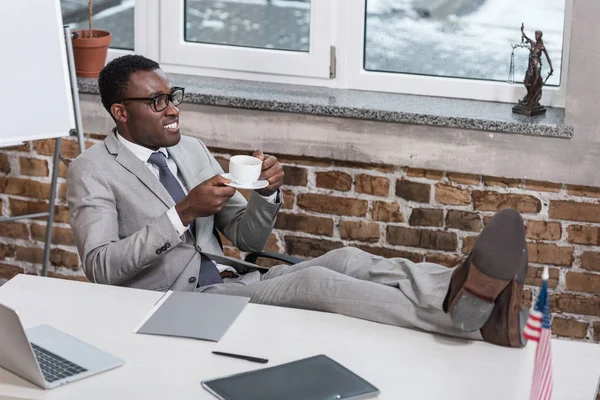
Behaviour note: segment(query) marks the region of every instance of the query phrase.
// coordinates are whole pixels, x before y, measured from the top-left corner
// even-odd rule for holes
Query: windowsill
[[[186,87],[185,99],[187,103],[249,109],[317,115],[443,127],[569,139],[573,137],[574,127],[564,124],[565,111],[561,108],[548,108],[545,115],[533,117],[512,114],[512,104],[456,99],[363,91],[238,80],[175,74],[168,74],[174,86]],[[97,80],[89,78],[78,78],[79,92],[98,94]]]

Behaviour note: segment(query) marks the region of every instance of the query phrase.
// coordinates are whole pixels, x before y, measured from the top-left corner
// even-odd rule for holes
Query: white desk
[[[161,295],[162,293],[23,275],[19,275],[0,287],[0,302],[18,310],[25,327],[47,323],[125,360],[125,366],[47,391],[43,390],[0,368],[0,396],[42,399],[215,399],[200,386],[200,380],[264,367],[266,365],[211,355],[211,351],[217,349],[269,358],[269,366],[322,353],[326,354],[362,376],[381,390],[380,399],[400,400],[405,399],[528,399],[535,347],[532,343],[524,349],[510,349],[479,342],[470,342],[324,313],[249,304],[219,343],[207,342],[189,339],[133,334],[132,331]],[[553,400],[594,400],[600,373],[600,345],[560,340],[552,340],[555,387]]]

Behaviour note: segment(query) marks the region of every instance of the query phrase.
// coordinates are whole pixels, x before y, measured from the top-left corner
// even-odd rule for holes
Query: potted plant
[[[98,77],[99,73],[104,66],[106,59],[107,51],[111,41],[111,35],[109,32],[100,30],[93,30],[92,26],[93,4],[93,0],[88,0],[88,19],[89,29],[85,30],[77,30],[73,31],[73,36],[72,41],[76,74],[77,76],[86,77]]]

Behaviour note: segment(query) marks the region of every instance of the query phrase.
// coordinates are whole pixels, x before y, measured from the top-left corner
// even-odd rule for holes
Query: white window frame
[[[515,103],[525,95],[525,89],[523,85],[511,85],[504,82],[500,82],[396,73],[366,71],[363,67],[364,54],[365,14],[366,0],[345,0],[347,4],[347,15],[345,35],[347,40],[347,84],[348,88],[366,90],[443,97],[468,99],[510,103]],[[563,61],[561,65],[561,83],[559,87],[545,87],[541,102],[544,106],[564,107],[566,102],[566,92],[568,71],[569,49],[573,0],[567,0],[565,8],[565,21],[563,39]]]
[[[511,85],[503,82],[428,76],[409,74],[367,71],[363,67],[363,55],[365,24],[364,18],[366,0],[311,0],[310,52],[299,52],[197,43],[186,43],[183,38],[184,0],[135,0],[135,26],[134,51],[109,49],[107,62],[123,54],[137,53],[158,61],[166,72],[227,78],[309,85],[346,89],[350,89],[511,103],[515,103],[525,95],[525,89],[522,84]],[[541,101],[544,106],[565,107],[566,97],[573,4],[573,0],[566,0],[561,71],[561,85],[557,87],[546,87]],[[330,80],[330,51],[332,45],[335,49],[336,61],[336,77]]]
[[[309,51],[303,52],[243,47],[201,43],[185,42],[184,37],[184,0],[160,0],[160,62],[172,66],[198,67],[206,69],[236,71],[266,74],[295,76],[302,77],[329,78],[330,42],[330,34],[333,21],[333,9],[331,0],[310,0],[310,18]]]

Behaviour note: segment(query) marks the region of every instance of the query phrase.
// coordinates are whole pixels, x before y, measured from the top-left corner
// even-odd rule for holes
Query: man
[[[110,62],[99,75],[99,86],[103,104],[116,123],[116,130],[71,163],[68,173],[68,197],[72,226],[86,275],[92,282],[158,290],[181,290],[247,296],[252,302],[333,312],[393,325],[411,327],[461,337],[481,339],[501,345],[519,347],[525,344],[520,334],[526,315],[521,315],[520,300],[528,264],[522,218],[513,210],[502,210],[485,227],[467,260],[454,270],[431,263],[416,264],[401,258],[387,259],[352,248],[338,249],[318,258],[293,265],[278,265],[262,275],[257,271],[227,278],[230,273],[210,260],[206,254],[222,254],[216,231],[220,232],[242,251],[259,251],[265,245],[281,203],[279,192],[283,179],[282,169],[276,159],[258,151],[253,154],[264,159],[261,178],[270,181],[265,191],[253,193],[248,202],[227,183],[217,162],[199,140],[179,135],[179,106],[183,97],[182,89],[173,87],[158,64],[141,56],[129,55]]]

